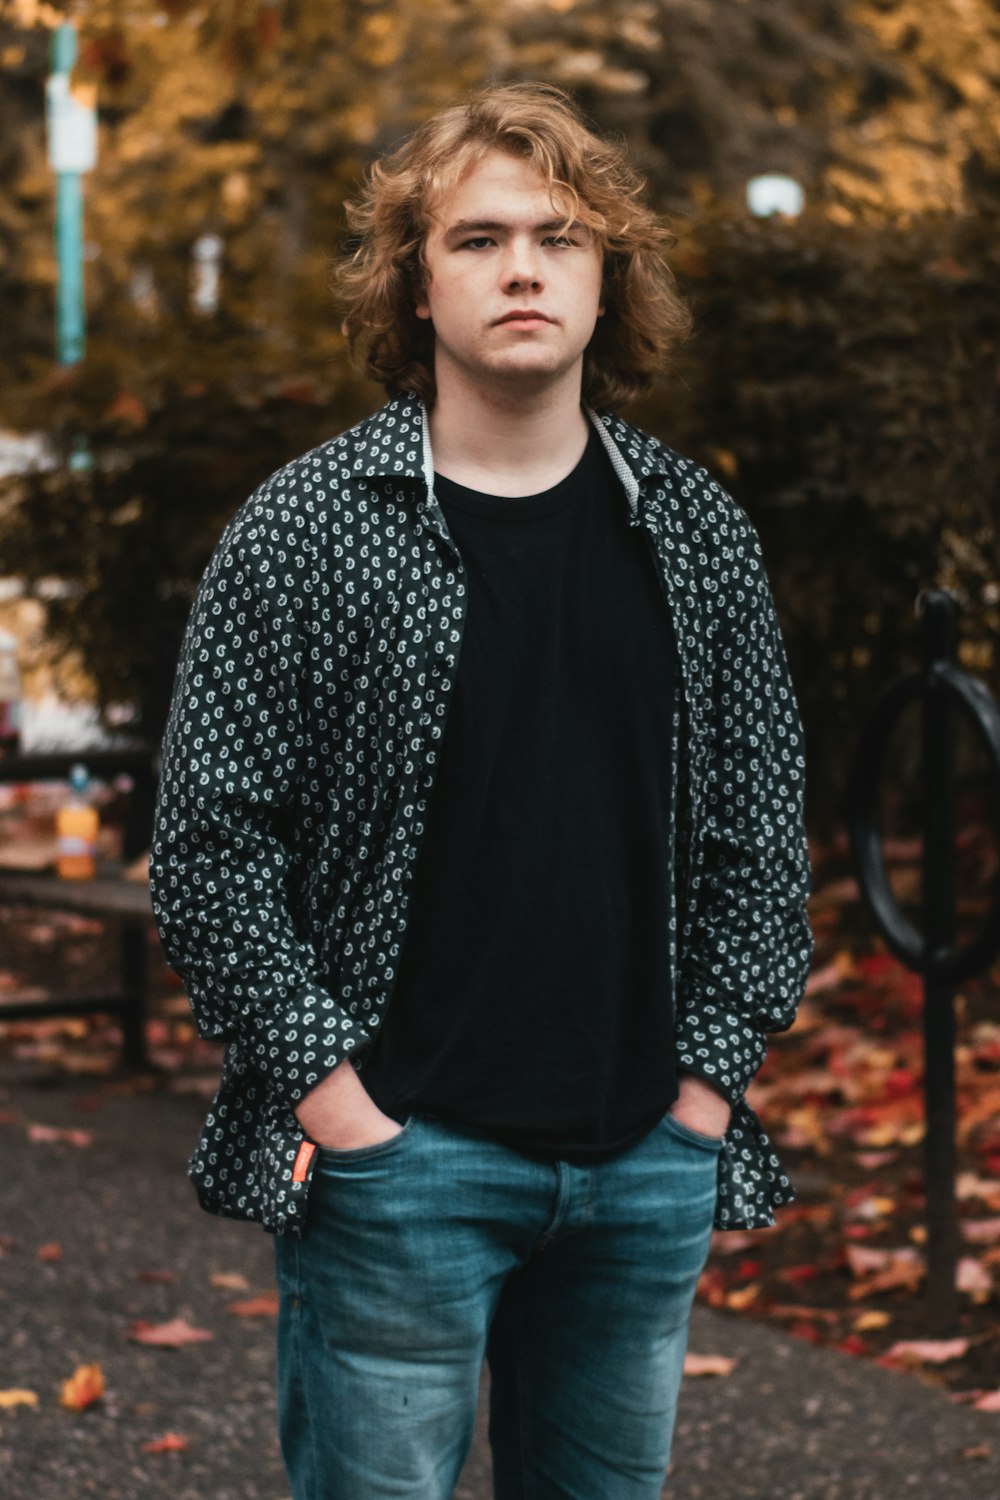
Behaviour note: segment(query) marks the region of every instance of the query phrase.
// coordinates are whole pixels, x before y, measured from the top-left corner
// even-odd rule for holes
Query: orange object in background
[[[56,861],[56,876],[67,879],[91,879],[96,874],[96,848],[99,825],[99,814],[88,800],[89,774],[85,766],[78,764],[70,769],[70,798],[56,813],[57,856]]]

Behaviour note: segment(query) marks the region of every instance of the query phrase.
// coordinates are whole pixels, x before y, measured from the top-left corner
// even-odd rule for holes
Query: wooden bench
[[[127,880],[123,871],[150,846],[156,783],[155,755],[151,747],[140,745],[125,749],[59,751],[0,756],[0,782],[11,783],[68,780],[70,767],[79,761],[86,765],[92,777],[103,781],[124,773],[132,778],[120,861],[102,861],[97,876],[86,880],[65,880],[47,872],[35,873],[0,869],[0,903],[17,903],[110,918],[118,924],[121,961],[120,986],[27,1000],[15,996],[0,1001],[0,1021],[109,1012],[119,1015],[123,1038],[122,1061],[127,1068],[146,1067],[145,1024],[148,988],[147,933],[153,918],[148,881]]]

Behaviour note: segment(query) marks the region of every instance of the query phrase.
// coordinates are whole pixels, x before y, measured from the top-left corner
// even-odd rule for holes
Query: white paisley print
[[[221,1083],[189,1167],[201,1201],[211,1212],[258,1221],[273,1232],[302,1232],[313,1168],[293,1106],[342,1059],[357,1059],[385,1016],[401,951],[411,886],[458,661],[467,601],[465,570],[436,499],[425,409],[415,395],[403,393],[359,425],[285,465],[264,482],[227,523],[197,590],[185,632],[165,735],[151,859],[153,906],[167,958],[185,982],[200,1034],[227,1042]],[[614,415],[587,412],[608,448],[633,525],[645,528],[663,583],[681,665],[673,715],[675,904],[667,916],[679,1067],[709,1080],[734,1106],[720,1156],[715,1224],[720,1229],[767,1226],[794,1191],[744,1094],[765,1056],[768,1035],[792,1025],[813,950],[806,909],[810,878],[802,811],[804,764],[802,730],[757,535],[747,515],[705,470]]]

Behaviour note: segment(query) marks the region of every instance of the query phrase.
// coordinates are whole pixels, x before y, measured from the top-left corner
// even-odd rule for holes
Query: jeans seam
[[[293,1311],[296,1361],[309,1434],[309,1453],[311,1459],[307,1500],[317,1500],[315,1458],[317,1451],[315,1425],[305,1376],[304,1343],[301,1324],[303,1299],[300,1260],[301,1249],[297,1238],[294,1246],[295,1260],[295,1300]]]

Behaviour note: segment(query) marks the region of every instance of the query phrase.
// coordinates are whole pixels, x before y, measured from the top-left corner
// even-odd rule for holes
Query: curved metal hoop
[[[939,662],[928,675],[917,671],[897,681],[881,696],[860,738],[848,781],[848,826],[852,853],[862,889],[874,919],[891,951],[907,966],[934,980],[957,983],[987,968],[1000,951],[1000,869],[996,877],[990,909],[982,928],[963,946],[929,951],[925,940],[899,908],[887,877],[878,830],[878,796],[881,771],[889,734],[908,701],[921,696],[927,684],[944,689],[971,720],[986,749],[993,780],[1000,795],[1000,711],[985,686],[949,662]]]

